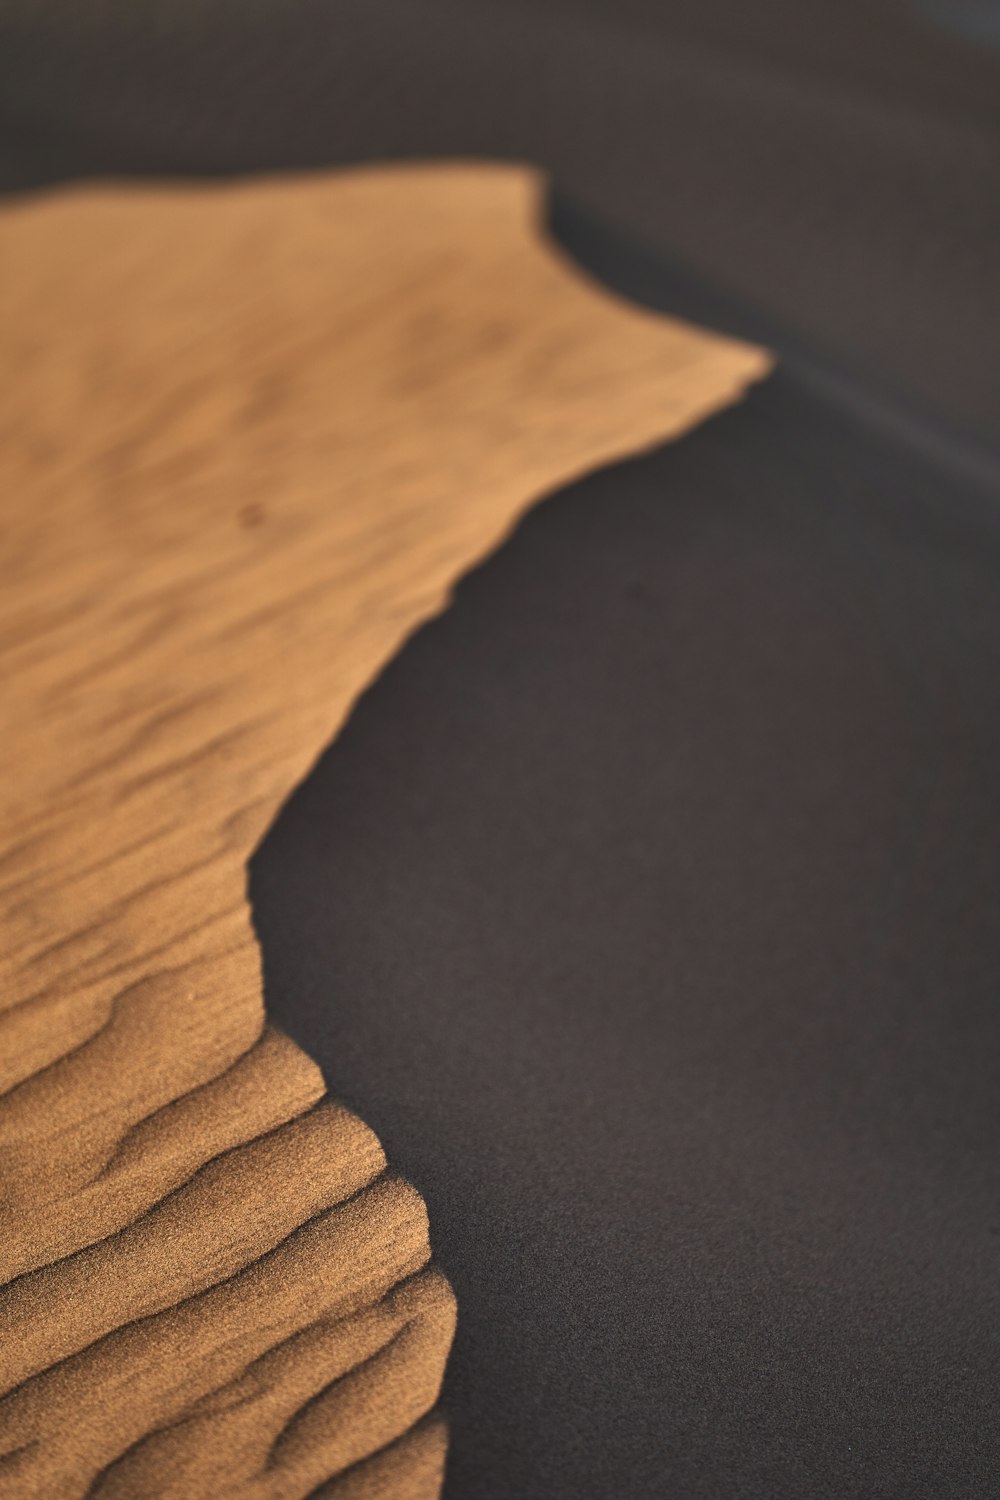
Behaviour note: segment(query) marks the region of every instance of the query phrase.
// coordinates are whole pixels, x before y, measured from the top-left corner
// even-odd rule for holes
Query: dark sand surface
[[[740,1496],[742,1500],[896,1497],[984,1500],[1000,1477],[1000,1092],[1000,926],[1000,516],[996,495],[899,448],[777,373],[745,402],[670,448],[592,476],[536,509],[499,553],[460,585],[452,609],[406,645],[284,812],[252,864],[251,890],[270,1011],[322,1064],[334,1090],[370,1122],[427,1201],[435,1252],[457,1291],[460,1324],[444,1392],[453,1431],[445,1493],[455,1497]]]

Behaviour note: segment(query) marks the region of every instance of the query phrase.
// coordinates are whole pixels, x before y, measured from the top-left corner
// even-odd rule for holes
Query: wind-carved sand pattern
[[[767,364],[762,353],[639,312],[591,287],[546,247],[535,227],[540,181],[526,169],[462,165],[387,169],[219,187],[81,187],[10,205],[0,215],[0,334],[4,362],[2,648],[6,812],[2,836],[2,1292],[0,1311],[0,1494],[4,1497],[428,1497],[440,1489],[447,1433],[435,1409],[456,1315],[449,1285],[431,1263],[427,1217],[416,1190],[393,1174],[372,1131],[333,1100],[311,1059],[264,1021],[259,956],[246,897],[245,865],[263,833],[373,676],[534,498],[591,468],[677,433],[734,398]]]

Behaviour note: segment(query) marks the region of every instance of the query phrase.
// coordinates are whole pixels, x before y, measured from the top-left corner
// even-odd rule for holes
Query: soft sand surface
[[[426,1200],[437,1262],[452,1283],[461,1313],[442,1393],[450,1431],[445,1500],[985,1500],[1000,1493],[1000,1008],[1000,489],[965,479],[834,406],[784,369],[682,441],[586,477],[530,511],[512,537],[459,585],[452,606],[409,640],[282,812],[251,864],[250,887],[270,1013],[318,1060]]]
[[[595,289],[541,245],[534,228],[538,181],[520,168],[443,166],[199,189],[83,188],[6,207],[0,222],[0,334],[4,372],[2,621],[4,769],[2,991],[3,1298],[0,1313],[0,1496],[307,1496],[430,1495],[439,1489],[446,1437],[434,1409],[455,1321],[452,1291],[432,1267],[424,1205],[390,1170],[372,1132],[329,1098],[316,1065],[263,1019],[259,957],[245,897],[246,862],[280,807],[382,665],[533,498],[594,466],[672,436],[736,397],[767,365],[761,353],[634,310]]]

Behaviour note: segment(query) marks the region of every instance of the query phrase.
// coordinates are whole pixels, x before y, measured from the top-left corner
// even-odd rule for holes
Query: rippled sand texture
[[[766,366],[761,353],[635,311],[588,285],[544,245],[534,226],[540,182],[521,168],[443,166],[388,169],[230,186],[77,188],[6,206],[0,216],[0,335],[4,375],[2,604],[3,749],[1,1089],[2,1186],[0,1358],[0,1496],[139,1497],[433,1496],[439,1489],[447,1436],[434,1409],[455,1321],[454,1297],[432,1264],[426,1211],[416,1190],[393,1174],[372,1131],[332,1100],[314,1063],[264,1021],[259,956],[246,898],[245,864],[264,831],[374,674],[532,499],[583,471],[676,433],[732,399]]]

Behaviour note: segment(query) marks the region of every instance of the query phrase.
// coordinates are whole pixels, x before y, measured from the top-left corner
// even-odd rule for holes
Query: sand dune
[[[456,1315],[449,1285],[431,1265],[427,1217],[417,1191],[393,1175],[372,1132],[333,1100],[313,1062],[264,1022],[259,957],[246,898],[246,862],[276,813],[379,668],[534,497],[591,467],[679,432],[735,397],[767,364],[761,353],[636,311],[592,288],[541,244],[534,227],[539,181],[523,169],[457,166],[384,170],[249,185],[185,188],[83,187],[6,207],[0,220],[0,338],[4,365],[2,663],[5,714],[0,1137],[3,1167],[0,1335],[0,1496],[432,1496],[439,1490],[447,1438],[434,1409]]]

